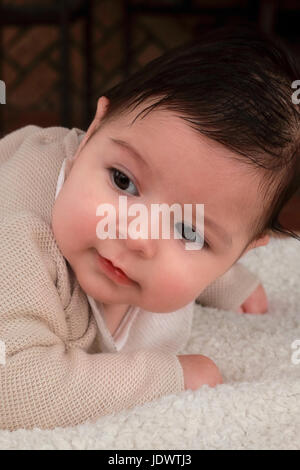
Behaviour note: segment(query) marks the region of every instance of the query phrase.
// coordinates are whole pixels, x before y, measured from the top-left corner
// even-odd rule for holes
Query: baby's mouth
[[[126,273],[121,269],[116,266],[108,259],[102,256],[97,252],[98,257],[100,265],[110,277],[111,277],[116,281],[122,284],[131,285],[135,284],[135,281],[128,277]]]
[[[129,279],[127,275],[119,268],[115,266],[114,265],[111,261],[106,258],[102,257],[102,258],[104,262],[105,263],[109,266],[113,267],[116,273],[120,275],[120,276],[124,276],[128,278]]]

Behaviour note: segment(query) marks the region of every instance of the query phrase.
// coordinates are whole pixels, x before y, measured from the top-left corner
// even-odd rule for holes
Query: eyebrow
[[[205,230],[205,225],[208,225],[218,236],[218,237],[222,239],[223,243],[229,247],[233,246],[232,245],[232,237],[226,232],[224,228],[219,225],[211,219],[205,216],[204,219],[204,232]],[[121,139],[117,139],[110,136],[110,141],[116,144],[124,149],[132,155],[136,160],[140,160],[143,164],[149,168],[149,166],[147,162],[133,146],[127,142]]]
[[[132,145],[125,141],[121,139],[117,139],[110,137],[111,142],[115,143],[116,144],[125,150],[135,158],[136,160],[140,160],[143,164],[149,168],[149,166],[147,162],[141,155]]]

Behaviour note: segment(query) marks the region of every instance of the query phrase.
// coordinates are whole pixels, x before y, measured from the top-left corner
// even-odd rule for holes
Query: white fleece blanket
[[[189,390],[176,395],[169,395],[153,402],[112,415],[103,416],[94,424],[87,423],[70,428],[58,428],[48,431],[36,429],[32,430],[0,431],[0,449],[9,449],[188,449],[300,449],[300,242],[293,239],[272,239],[268,245],[247,253],[241,261],[260,277],[266,290],[269,301],[269,313],[262,315],[240,314],[195,305],[194,328],[190,339],[182,354],[205,354],[215,361],[223,374],[224,384],[212,388],[205,386],[196,391]],[[299,339],[298,349],[292,349],[292,343]]]

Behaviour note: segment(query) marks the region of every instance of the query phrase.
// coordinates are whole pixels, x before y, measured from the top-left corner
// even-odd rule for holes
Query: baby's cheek
[[[191,289],[191,281],[188,276],[184,276],[182,272],[174,271],[164,275],[162,273],[157,276],[155,283],[155,289],[158,297],[160,297],[160,301],[173,310],[180,308],[190,302],[193,298],[193,292]]]

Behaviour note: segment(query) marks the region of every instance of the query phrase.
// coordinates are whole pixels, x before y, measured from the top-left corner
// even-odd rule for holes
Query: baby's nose
[[[128,237],[125,241],[127,248],[130,250],[139,252],[144,258],[151,259],[155,254],[156,250],[156,246],[157,240],[154,240],[150,238],[145,239],[145,238],[138,237],[140,238],[132,238],[128,233]]]
[[[119,224],[117,229],[118,233],[118,238],[124,239],[128,249],[135,251],[139,251],[146,258],[150,258],[154,256],[156,249],[157,240],[153,239],[151,236],[151,227],[150,223],[142,218],[136,219],[136,217],[129,216],[127,219],[127,223],[120,218],[119,219]]]

